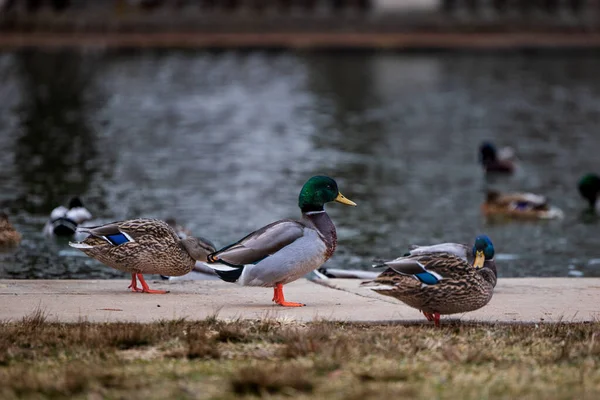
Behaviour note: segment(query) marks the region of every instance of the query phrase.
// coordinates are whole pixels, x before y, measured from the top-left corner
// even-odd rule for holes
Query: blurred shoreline
[[[109,2],[78,0],[34,0],[28,1],[0,0],[0,48],[47,47],[176,48],[231,49],[368,49],[415,50],[583,49],[600,49],[600,1],[569,0],[562,2],[517,2],[477,0],[462,2],[451,0],[310,0],[301,1],[283,0],[204,0],[195,2],[178,0],[117,0]]]
[[[500,32],[471,33],[423,32],[381,32],[377,33],[307,32],[250,33],[244,32],[229,33],[185,32],[156,32],[148,33],[126,32],[61,32],[3,32],[0,36],[0,48],[5,50],[25,48],[112,48],[120,49],[137,48],[206,49],[258,49],[281,50],[289,49],[302,50],[424,50],[471,50],[475,51],[496,50],[559,50],[580,49],[591,50],[600,48],[600,33]]]

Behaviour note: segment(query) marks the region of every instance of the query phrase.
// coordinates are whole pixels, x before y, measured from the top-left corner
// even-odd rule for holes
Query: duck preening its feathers
[[[428,320],[432,320],[439,324],[440,315],[472,311],[482,307],[490,301],[497,279],[497,274],[494,259],[494,248],[490,239],[485,234],[477,237],[471,250],[465,245],[454,243],[446,243],[430,246],[414,247],[408,254],[393,260],[375,265],[375,266],[388,268],[376,278],[363,284],[378,293],[396,298],[406,304],[423,312]]]

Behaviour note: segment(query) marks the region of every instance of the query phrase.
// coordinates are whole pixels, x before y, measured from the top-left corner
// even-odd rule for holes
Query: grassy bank
[[[447,324],[438,329],[428,325],[371,325],[354,323],[322,322],[302,324],[276,320],[223,322],[213,318],[203,321],[169,321],[150,324],[120,323],[97,324],[84,322],[73,324],[47,322],[41,313],[17,322],[0,324],[0,398],[48,397],[91,398],[206,398],[232,399],[242,396],[252,396],[348,399],[384,398],[415,398],[476,399],[487,398],[600,399],[600,324],[496,325],[469,325]]]

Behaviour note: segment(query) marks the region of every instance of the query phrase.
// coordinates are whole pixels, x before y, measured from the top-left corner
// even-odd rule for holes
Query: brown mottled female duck
[[[482,213],[486,216],[500,216],[523,219],[550,219],[561,218],[565,215],[559,208],[550,206],[547,198],[543,196],[531,193],[502,193],[490,189],[487,193],[485,202],[481,206]]]
[[[8,218],[8,215],[3,212],[0,212],[0,247],[12,247],[16,246],[20,243],[21,237],[20,233],[18,232],[10,222]]]
[[[90,234],[83,242],[74,242],[68,243],[73,247],[79,249],[89,256],[96,259],[109,266],[118,270],[131,273],[132,277],[130,288],[135,292],[162,294],[167,291],[151,290],[143,278],[143,274],[159,274],[169,276],[178,276],[186,274],[192,270],[196,261],[207,261],[207,255],[217,250],[210,241],[200,238],[190,237],[180,239],[174,229],[164,221],[153,219],[135,219],[115,222],[95,227],[79,227],[76,231]],[[143,287],[138,289],[136,277]]]
[[[302,219],[297,221],[289,219],[274,222],[250,234],[237,242],[209,255],[207,265],[215,270],[221,279],[244,286],[274,287],[273,300],[276,304],[287,307],[301,307],[305,304],[285,301],[283,290],[283,285],[294,281],[324,264],[333,254],[336,248],[337,239],[335,226],[324,209],[324,204],[335,201],[347,205],[356,206],[339,192],[337,184],[333,179],[326,176],[314,176],[305,183],[299,195],[299,206],[302,212]]]
[[[394,260],[374,266],[388,268],[374,280],[362,283],[378,293],[393,297],[422,312],[429,321],[435,321],[435,325],[439,327],[440,315],[460,313],[476,310],[484,306],[491,300],[497,279],[497,274],[494,258],[494,248],[490,239],[484,235],[476,237],[472,250],[465,245],[453,243],[445,243],[432,246],[415,247],[407,254]]]

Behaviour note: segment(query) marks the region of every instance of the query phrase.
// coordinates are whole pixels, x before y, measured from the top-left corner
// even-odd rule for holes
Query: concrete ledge
[[[306,302],[308,306],[300,308],[284,308],[271,304],[272,289],[243,287],[219,281],[161,281],[150,283],[151,288],[171,290],[167,295],[153,295],[133,293],[126,289],[130,281],[122,280],[0,280],[0,320],[17,320],[31,314],[37,309],[43,310],[51,321],[75,322],[79,320],[98,322],[122,321],[143,322],[184,318],[201,319],[216,315],[220,318],[238,318],[245,319],[278,318],[301,321],[324,319],[348,321],[425,321],[419,312],[393,299],[378,295],[368,289],[359,287],[360,280],[331,279],[318,284],[304,280],[298,281],[284,287],[287,300]],[[443,318],[469,321],[510,323],[519,322],[570,322],[597,321],[600,316],[600,278],[529,278],[525,279],[500,279],[495,294],[489,305],[477,311]]]

